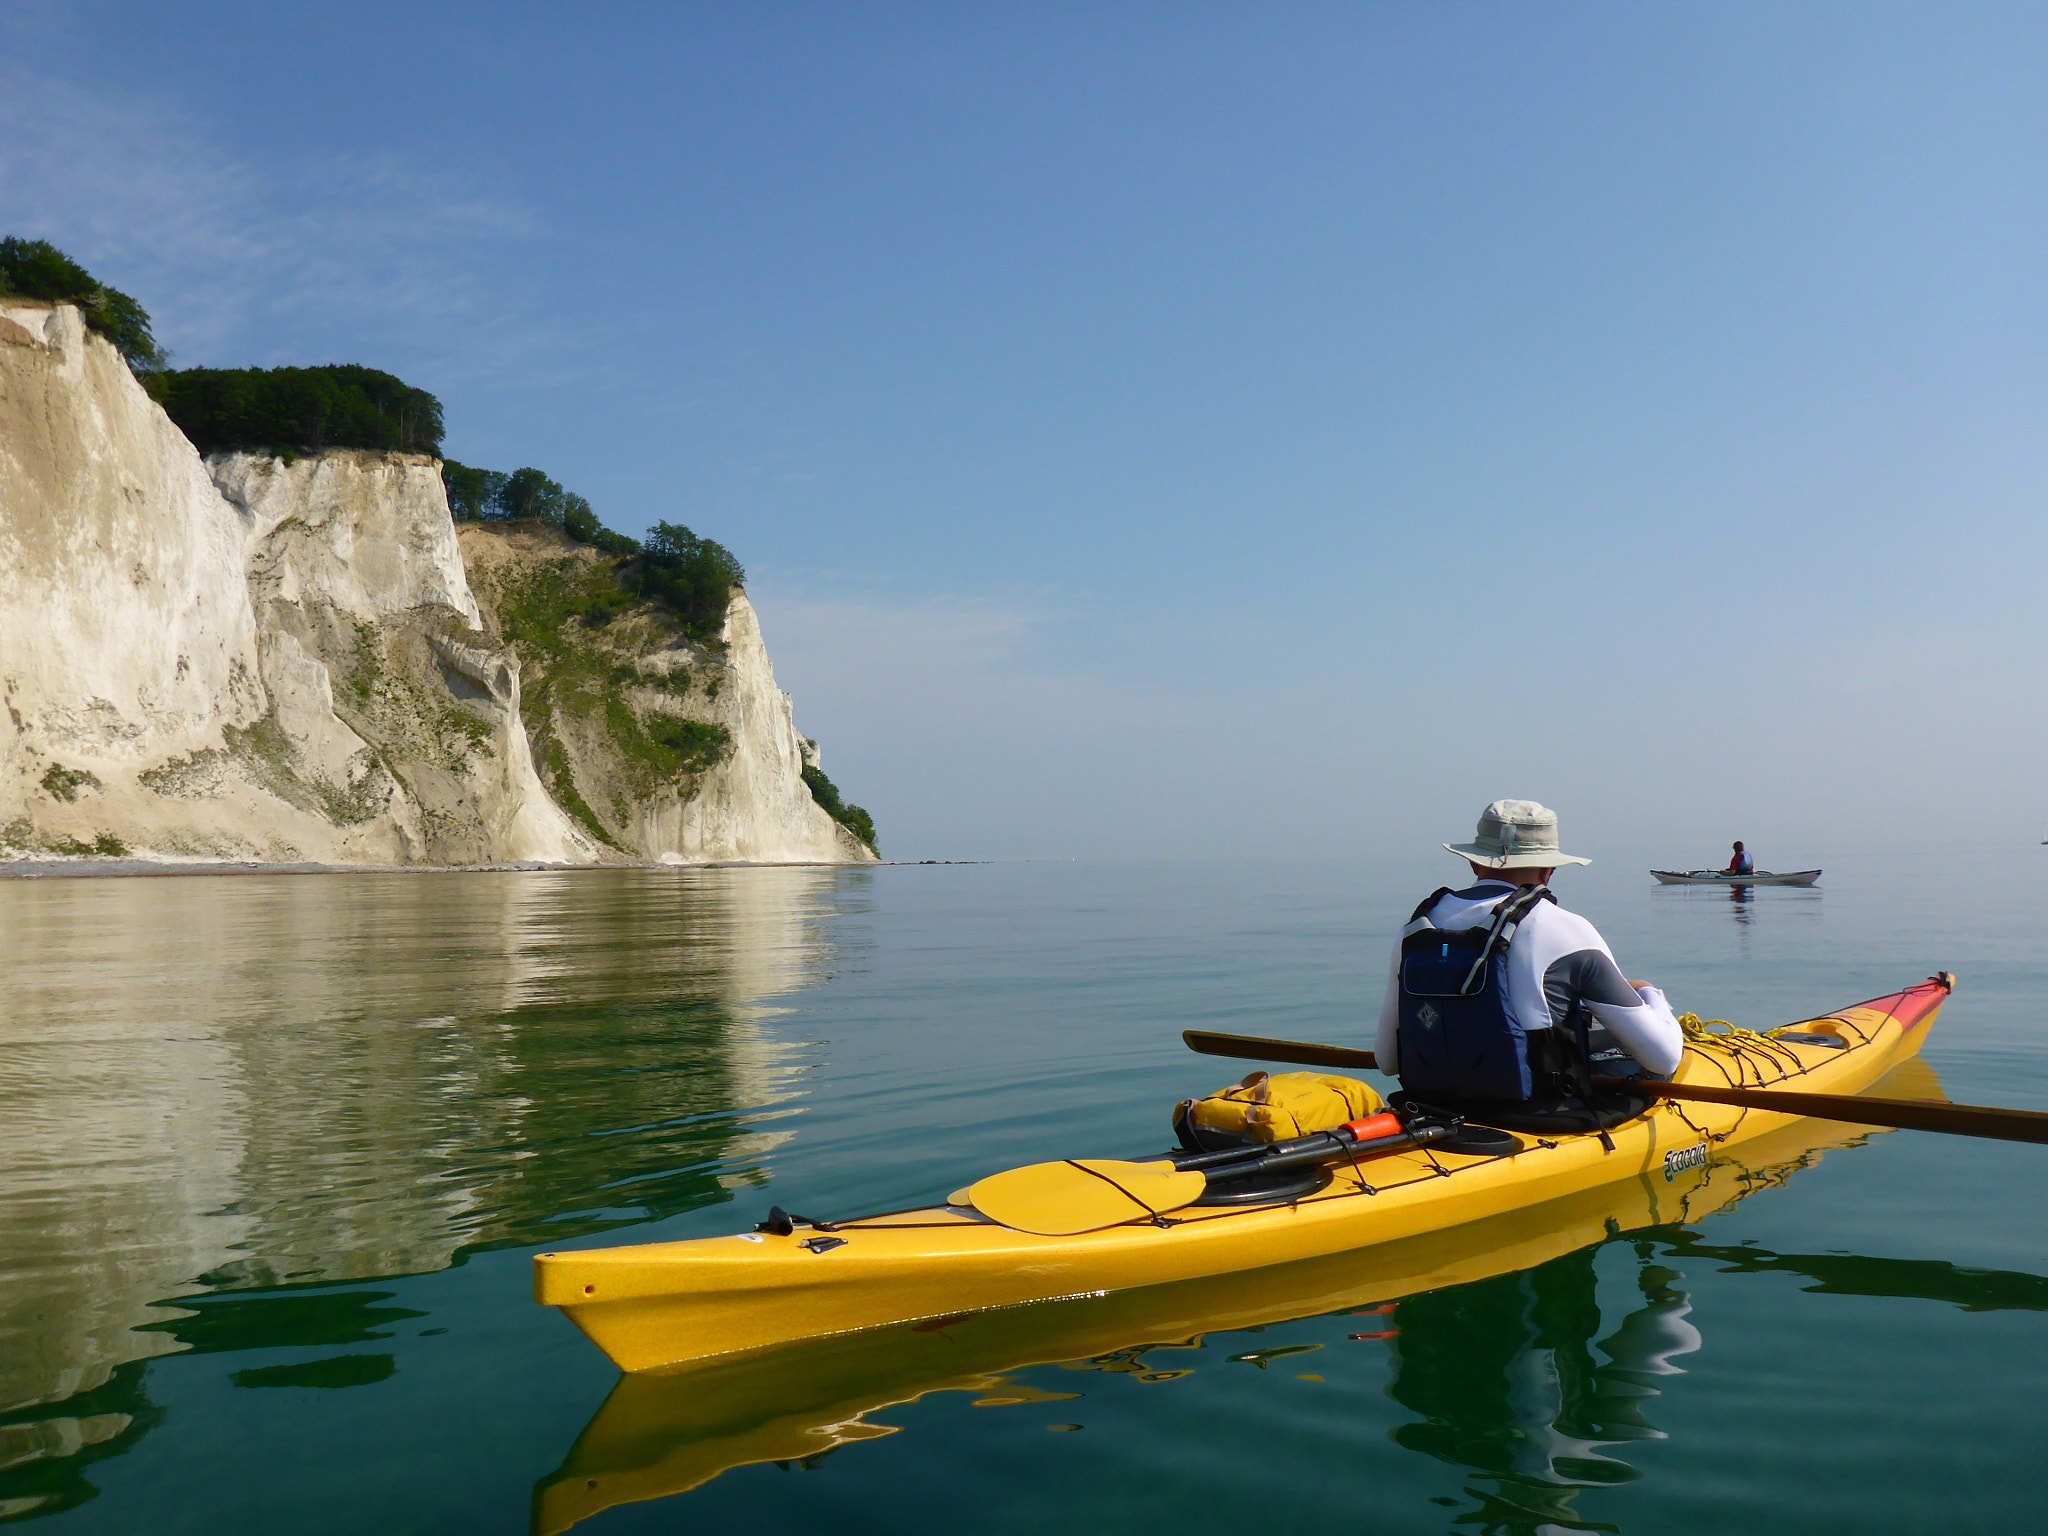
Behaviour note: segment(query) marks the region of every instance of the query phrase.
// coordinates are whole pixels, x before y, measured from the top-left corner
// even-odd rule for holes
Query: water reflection
[[[441,1268],[474,1247],[541,1243],[716,1202],[752,1180],[794,1111],[792,1063],[761,1025],[769,999],[813,983],[830,957],[823,923],[834,902],[859,898],[861,871],[767,869],[78,880],[0,883],[5,1009],[0,1029],[0,1454],[47,1459],[58,1437],[111,1446],[151,1416],[125,1363],[168,1351],[374,1336],[380,1293],[299,1301],[214,1294],[241,1288],[357,1280]]]
[[[1599,1249],[1590,1248],[1525,1273],[1494,1278],[1404,1300],[1393,1310],[1396,1368],[1389,1395],[1421,1417],[1395,1430],[1397,1444],[1473,1472],[1463,1491],[1474,1503],[1455,1523],[1498,1536],[1540,1536],[1558,1530],[1614,1531],[1616,1526],[1588,1521],[1575,1505],[1583,1490],[1635,1481],[1643,1473],[1611,1449],[1667,1436],[1651,1419],[1654,1403],[1685,1372],[1679,1361],[1702,1347],[1677,1261],[1726,1262],[1724,1273],[1791,1273],[1816,1280],[1809,1292],[1937,1301],[1976,1311],[2048,1311],[2048,1276],[1962,1268],[1942,1261],[1897,1260],[1846,1254],[1779,1254],[1750,1245],[1714,1245],[1688,1227],[1642,1233],[1630,1242],[1641,1301],[1604,1338],[1594,1272]]]
[[[1767,905],[1771,920],[1818,921],[1822,914],[1823,889],[1819,887],[1681,886],[1653,886],[1653,899],[1675,910],[1689,903],[1725,912],[1740,930],[1750,931]]]

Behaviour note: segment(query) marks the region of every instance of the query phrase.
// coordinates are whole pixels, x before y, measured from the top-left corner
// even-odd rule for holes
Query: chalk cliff
[[[642,612],[602,641],[612,672],[549,688],[553,647],[515,643],[475,595],[433,458],[339,449],[290,461],[237,453],[204,461],[72,306],[0,298],[0,731],[0,856],[52,853],[449,865],[503,861],[756,860],[855,861],[874,857],[814,803],[801,777],[803,751],[744,596],[736,596],[722,643],[691,647],[664,641],[654,616]],[[501,594],[535,561],[497,531],[469,530],[463,539]],[[557,540],[589,581],[615,581],[595,552]],[[522,664],[536,665],[547,697],[537,707],[523,696]],[[575,634],[565,649],[596,653]]]

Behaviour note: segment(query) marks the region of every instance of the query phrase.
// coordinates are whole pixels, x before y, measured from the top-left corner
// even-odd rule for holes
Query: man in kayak
[[[1442,845],[1467,860],[1476,883],[1463,890],[1439,889],[1420,905],[1397,939],[1375,1046],[1380,1069],[1399,1076],[1406,1092],[1445,1106],[1470,1101],[1568,1116],[1584,1112],[1593,1098],[1590,1075],[1629,1075],[1632,1063],[1660,1078],[1678,1067],[1684,1034],[1660,989],[1624,978],[1603,938],[1585,918],[1559,908],[1547,885],[1558,866],[1591,862],[1560,852],[1555,812],[1531,801],[1502,800],[1486,806],[1471,843]]]
[[[1749,875],[1754,873],[1754,860],[1745,850],[1743,842],[1738,840],[1732,844],[1733,853],[1730,863],[1722,873],[1729,875]]]

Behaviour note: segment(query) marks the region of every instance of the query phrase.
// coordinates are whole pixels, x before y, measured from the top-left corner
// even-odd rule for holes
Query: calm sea
[[[824,1217],[927,1202],[995,1168],[1057,1156],[1142,1154],[1167,1143],[1170,1106],[1243,1070],[1181,1049],[1183,1026],[1367,1044],[1391,928],[1450,865],[1319,863],[987,866],[0,881],[0,1517],[68,1532],[863,1531],[2018,1532],[2048,1527],[2048,1149],[1933,1136],[1820,1130],[1727,1177],[1698,1210],[1590,1209],[1541,1242],[1466,1253],[1434,1290],[1381,1295],[1370,1267],[1004,1314],[676,1385],[627,1379],[528,1290],[534,1251],[744,1231],[774,1203]],[[1560,892],[1681,1007],[1758,1026],[1800,1018],[1953,969],[1961,978],[1924,1058],[1955,1100],[2048,1109],[2048,847],[1830,862],[1820,889],[1730,893],[1656,888],[1640,866],[1565,873]]]

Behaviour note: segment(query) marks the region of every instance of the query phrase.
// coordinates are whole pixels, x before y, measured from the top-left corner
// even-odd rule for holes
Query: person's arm
[[[1574,999],[1608,1030],[1617,1044],[1649,1072],[1661,1077],[1676,1069],[1684,1050],[1684,1034],[1662,991],[1646,983],[1639,987],[1625,978],[1606,949],[1587,947],[1561,957],[1547,968],[1545,983],[1554,1016],[1562,1022],[1559,999]]]
[[[1377,1027],[1374,1050],[1379,1072],[1398,1077],[1399,968],[1401,956],[1401,940],[1397,937],[1394,946],[1382,1008]]]
[[[1588,1005],[1595,1017],[1605,1024],[1618,1044],[1651,1074],[1664,1078],[1677,1069],[1684,1052],[1684,1033],[1663,991],[1647,982],[1629,985],[1638,1000],[1636,1007],[1624,1008],[1611,1004]]]

